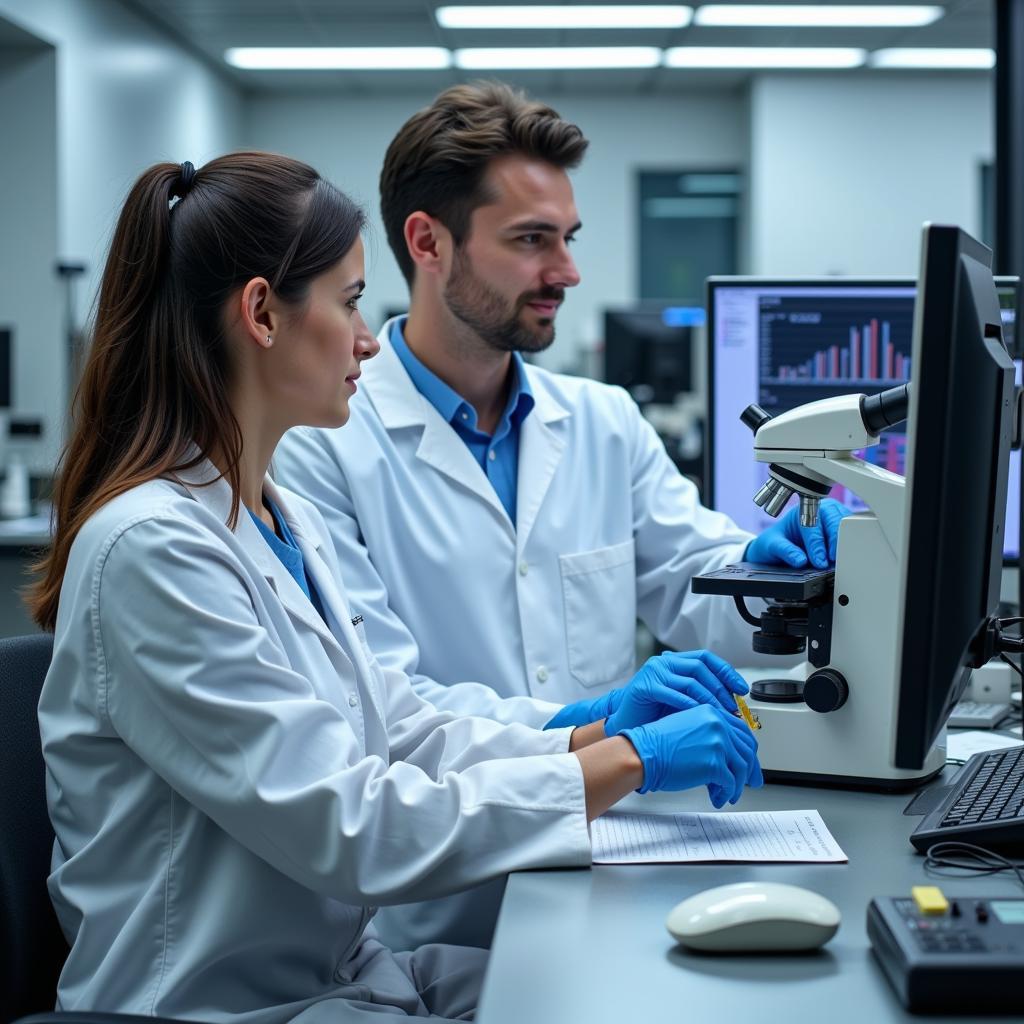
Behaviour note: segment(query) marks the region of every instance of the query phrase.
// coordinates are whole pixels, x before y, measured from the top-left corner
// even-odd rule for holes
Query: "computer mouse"
[[[668,915],[666,925],[671,935],[681,944],[694,950],[725,953],[806,951],[818,948],[834,936],[840,924],[840,912],[833,903],[821,895],[797,886],[768,882],[742,882],[709,889],[683,900]]]

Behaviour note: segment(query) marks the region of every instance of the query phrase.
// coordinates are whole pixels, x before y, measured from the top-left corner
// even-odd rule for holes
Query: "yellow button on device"
[[[949,904],[941,890],[934,886],[914,886],[911,891],[920,913],[934,915],[943,914],[948,910]]]

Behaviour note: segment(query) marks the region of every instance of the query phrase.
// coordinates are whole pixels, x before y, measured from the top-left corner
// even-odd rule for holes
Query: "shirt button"
[[[496,458],[496,453],[494,449],[491,449],[488,454],[488,458],[493,462]]]
[[[528,564],[525,560],[521,560],[518,566],[518,571],[521,576],[525,576],[528,574],[529,568]]]
[[[349,695],[348,702],[349,706],[354,708],[358,706],[358,698],[354,695]]]
[[[549,676],[549,673],[545,666],[540,666],[536,672],[536,677],[539,682],[542,683],[546,682]]]
[[[464,421],[468,420],[469,417],[467,412],[463,412],[461,415],[462,420]]]

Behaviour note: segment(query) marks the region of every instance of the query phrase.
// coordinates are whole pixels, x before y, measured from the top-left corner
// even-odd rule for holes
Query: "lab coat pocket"
[[[613,683],[631,672],[635,664],[636,600],[635,544],[632,539],[623,543],[559,558],[565,613],[568,665],[573,677],[585,687],[596,687]]]

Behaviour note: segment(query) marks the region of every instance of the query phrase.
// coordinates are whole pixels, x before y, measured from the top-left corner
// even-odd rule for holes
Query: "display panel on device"
[[[1001,339],[1000,304],[990,271],[991,251],[956,228],[928,225],[923,239],[919,298],[915,312],[911,358],[913,387],[907,424],[907,505],[904,555],[900,573],[901,621],[895,624],[902,642],[895,765],[912,769],[920,765],[966,685],[968,668],[975,666],[976,644],[987,620],[997,614],[1013,411],[1014,367]]]
[[[766,465],[749,458],[749,430],[740,422],[739,412],[753,402],[775,415],[817,399],[855,392],[872,394],[908,379],[912,373],[911,338],[917,284],[913,278],[874,279],[847,278],[785,279],[714,277],[708,279],[709,386],[708,442],[705,479],[708,505],[726,513],[738,524],[756,534],[773,522],[749,497],[767,479]],[[1016,335],[1019,282],[1017,277],[996,277],[1004,339],[1015,358],[1024,340]],[[883,433],[879,445],[863,453],[870,461],[903,476],[905,469],[906,431],[903,427]],[[1017,451],[1011,457],[1006,519],[1013,526],[1004,535],[1003,558],[1017,560],[1021,458]],[[864,506],[844,488],[834,488],[833,495],[856,509]]]

